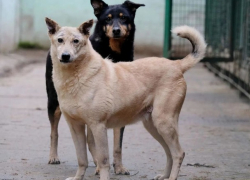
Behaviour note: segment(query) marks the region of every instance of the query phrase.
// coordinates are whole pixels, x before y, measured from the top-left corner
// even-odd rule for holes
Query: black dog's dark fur
[[[136,9],[145,5],[141,4],[137,4],[126,0],[123,4],[109,6],[101,0],[91,0],[91,3],[94,9],[94,12],[98,20],[93,34],[90,38],[93,48],[104,58],[108,57],[108,58],[113,60],[113,62],[126,61],[133,61],[134,55],[134,47],[133,49],[134,42],[135,26],[134,21]],[[48,109],[48,114],[51,125],[51,128],[57,129],[53,134],[51,133],[51,138],[53,138],[52,136],[56,136],[55,138],[58,138],[58,131],[57,133],[58,123],[60,118],[60,114],[55,117],[55,112],[59,105],[56,92],[54,86],[52,78],[52,72],[53,68],[50,53],[48,53],[46,65],[46,85],[48,101],[47,107]],[[121,52],[114,51],[110,46],[110,38],[106,34],[107,27],[112,27],[113,33],[115,27],[118,32],[121,26],[125,28],[128,32],[127,36],[121,38],[118,34],[114,35],[114,39],[117,40],[122,39],[122,43],[119,47]],[[122,128],[120,135],[120,146],[121,148],[124,128]],[[48,163],[54,164],[58,164],[61,162],[57,159],[55,162],[51,161]],[[122,12],[123,17],[120,16]]]

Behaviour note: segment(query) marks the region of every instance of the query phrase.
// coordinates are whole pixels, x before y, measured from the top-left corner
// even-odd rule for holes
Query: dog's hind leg
[[[168,180],[176,180],[178,176],[179,171],[183,160],[185,156],[185,154],[180,145],[178,136],[177,127],[178,126],[170,125],[164,125],[160,123],[162,125],[156,125],[158,131],[162,136],[169,148],[170,152],[172,156],[173,162],[171,171],[170,176]],[[167,117],[171,119],[173,117]]]
[[[171,155],[169,148],[162,137],[158,132],[156,128],[153,123],[151,118],[150,118],[143,120],[143,124],[147,131],[161,144],[165,151],[167,158],[167,164],[163,175],[156,175],[158,176],[154,177],[154,180],[164,180],[165,178],[169,178],[171,172],[172,166],[173,161]]]
[[[61,115],[61,112],[59,106],[57,106],[55,110],[49,107],[48,108],[48,113],[51,126],[51,133],[50,138],[51,136],[50,151],[50,158],[48,164],[60,164],[60,160],[59,160],[57,151],[58,147],[58,126]]]
[[[97,163],[99,167],[100,171],[100,180],[108,180],[110,179],[109,170],[110,170],[109,157],[108,139],[107,134],[107,129],[105,125],[106,124],[97,123],[99,124],[96,124],[90,125],[90,128],[93,134],[95,143],[96,151],[96,155]]]
[[[172,166],[171,172],[169,178],[163,180],[176,180],[183,160],[185,156],[185,154],[181,147],[179,142],[178,131],[178,123],[179,115],[185,96],[185,89],[183,88],[178,88],[180,89],[171,90],[170,92],[162,91],[157,94],[158,96],[155,100],[154,104],[154,108],[152,114],[152,120],[158,132],[162,137],[169,148],[172,158],[173,161]],[[179,92],[177,91],[180,90]]]
[[[50,155],[49,164],[60,164],[60,160],[59,160],[57,152],[58,144],[58,126],[61,115],[61,111],[60,110],[56,92],[52,78],[52,69],[53,69],[52,65],[52,61],[50,55],[50,53],[48,53],[46,65],[46,86],[48,101],[47,107],[48,115],[51,127],[51,133],[50,138],[51,136]]]
[[[129,171],[123,166],[122,161],[122,147],[123,135],[125,127],[121,127],[123,128],[115,128],[113,129],[114,135],[114,139],[113,158],[113,165],[115,174],[130,175]]]
[[[75,146],[78,163],[78,169],[76,174],[75,177],[71,177],[66,179],[67,180],[83,180],[86,170],[88,166],[87,149],[87,144],[85,130],[85,126],[87,125],[83,124],[75,123],[75,120],[73,120],[69,117],[66,114],[65,117],[69,126],[73,141]]]

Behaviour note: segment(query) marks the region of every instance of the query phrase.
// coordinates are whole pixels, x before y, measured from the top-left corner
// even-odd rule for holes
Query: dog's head
[[[107,37],[117,39],[122,38],[126,38],[129,34],[131,30],[134,26],[134,20],[136,12],[137,9],[141,6],[146,6],[143,4],[137,4],[127,0],[123,4],[110,6],[105,3],[104,1],[100,0],[91,0],[91,3],[93,7],[95,16],[97,17],[98,21],[101,25]]]
[[[93,24],[93,20],[86,21],[77,28],[73,27],[61,27],[54,21],[48,18],[45,18],[46,23],[48,28],[48,33],[51,43],[51,49],[52,53],[55,53],[60,62],[64,63],[68,63],[72,62],[77,59],[80,55],[83,55],[87,53],[87,50],[85,46],[87,46],[89,42],[89,32]]]

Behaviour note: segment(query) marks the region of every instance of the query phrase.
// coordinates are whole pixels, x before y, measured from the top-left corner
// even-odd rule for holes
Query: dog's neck
[[[121,38],[123,39],[118,39],[110,38],[109,41],[109,45],[110,47],[114,52],[121,53],[121,49],[123,44],[125,40],[126,39]]]

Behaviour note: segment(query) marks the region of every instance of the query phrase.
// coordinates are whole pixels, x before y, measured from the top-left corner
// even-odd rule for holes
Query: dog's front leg
[[[87,152],[86,143],[85,126],[86,125],[82,124],[83,125],[77,124],[73,121],[65,116],[67,120],[71,133],[74,143],[76,151],[78,163],[78,169],[76,174],[75,177],[71,177],[66,179],[67,180],[83,180],[86,169],[88,166]]]
[[[113,156],[114,160],[113,161],[113,165],[115,174],[130,175],[129,171],[124,167],[123,168],[122,159],[122,146],[123,134],[125,127],[121,127],[123,128],[115,128],[113,129],[114,133],[114,141]]]
[[[89,127],[88,125],[87,128],[87,141],[90,153],[91,153],[93,160],[96,166],[96,168],[95,175],[99,175],[100,173],[99,167],[97,163],[96,156],[96,150],[94,138],[93,134],[90,128]]]
[[[99,167],[100,171],[100,180],[109,180],[109,169],[110,171],[109,156],[108,140],[107,133],[107,129],[105,125],[100,123],[98,124],[90,125],[90,128],[93,134],[95,143],[96,151],[95,150],[96,154],[97,163]]]

